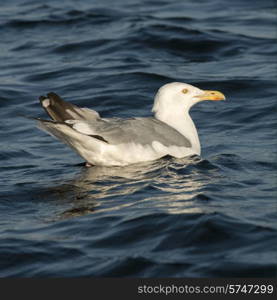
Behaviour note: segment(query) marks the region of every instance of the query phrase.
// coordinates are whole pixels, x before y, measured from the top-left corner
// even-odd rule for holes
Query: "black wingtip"
[[[49,92],[47,95],[47,97],[59,97],[60,98],[57,94],[53,92]]]
[[[39,100],[42,101],[49,98],[53,97],[57,97],[60,98],[57,94],[53,92],[49,92],[48,94],[47,92],[47,96],[43,96],[43,95],[39,97]]]
[[[45,100],[46,99],[48,98],[44,96],[40,96],[39,99],[41,101]]]

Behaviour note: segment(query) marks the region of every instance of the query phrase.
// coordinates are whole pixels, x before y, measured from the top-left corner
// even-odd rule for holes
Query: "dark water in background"
[[[276,276],[277,245],[276,171],[277,167],[276,152],[277,120],[276,115],[277,42],[277,11],[274,1],[219,0],[205,1],[143,1],[139,0],[103,1],[34,1],[1,1],[0,20],[0,126],[0,277],[60,276],[64,277],[93,276],[188,277],[252,277]],[[169,158],[124,168],[85,168],[78,165],[82,160],[69,149],[36,128],[32,121],[19,117],[19,114],[46,117],[36,98],[52,90],[76,104],[98,110],[102,116],[149,116],[153,98],[158,86],[172,81],[182,81],[207,89],[218,89],[227,96],[227,101],[218,103],[204,102],[192,108],[192,114],[199,131],[202,147],[202,157],[179,160]]]

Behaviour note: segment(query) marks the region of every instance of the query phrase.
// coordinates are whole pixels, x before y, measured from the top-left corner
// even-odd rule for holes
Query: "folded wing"
[[[69,120],[65,122],[80,133],[90,136],[98,136],[108,143],[114,145],[132,143],[143,145],[151,145],[155,141],[167,146],[191,147],[191,142],[187,139],[175,129],[160,121],[154,118],[136,118],[122,119],[118,118],[102,119],[100,118],[90,122],[77,120]]]
[[[154,141],[158,142],[167,147],[171,146],[186,147],[191,147],[190,141],[176,130],[164,123],[154,118],[130,118],[126,119],[116,118],[100,118],[99,114],[93,110],[85,108],[80,108],[63,100],[56,93],[48,93],[47,97],[41,96],[40,99],[41,104],[53,121],[39,120],[41,127],[54,135],[60,139],[65,140],[66,136],[62,139],[61,137],[69,133],[74,135],[79,134],[94,138],[100,141],[113,145],[133,143],[143,145],[151,145]]]

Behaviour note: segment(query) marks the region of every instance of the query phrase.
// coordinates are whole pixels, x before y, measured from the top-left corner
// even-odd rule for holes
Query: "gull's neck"
[[[159,110],[154,114],[155,118],[161,121],[174,128],[175,129],[189,140],[192,146],[193,147],[191,147],[196,154],[200,155],[201,150],[200,143],[197,131],[193,121],[190,116],[189,113],[189,109],[184,112],[183,108],[178,110],[173,110],[175,111],[167,110]]]

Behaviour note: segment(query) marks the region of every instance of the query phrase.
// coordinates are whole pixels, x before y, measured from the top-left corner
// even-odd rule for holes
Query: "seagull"
[[[94,110],[86,108],[81,108],[63,100],[56,94],[52,92],[40,97],[40,103],[52,120],[48,120],[35,118],[38,122],[38,127],[66,144],[79,154],[85,160],[85,164],[88,168],[94,165],[103,166],[124,166],[136,163],[155,160],[168,155],[173,157],[180,158],[193,155],[201,155],[201,150],[200,143],[196,127],[189,114],[190,108],[197,103],[206,100],[214,100],[212,101],[224,100],[225,96],[220,91],[202,90],[189,84],[178,82],[174,82],[162,85],[155,96],[152,110],[154,117],[114,118],[101,118],[98,112]]]

